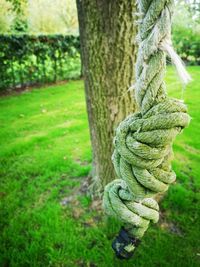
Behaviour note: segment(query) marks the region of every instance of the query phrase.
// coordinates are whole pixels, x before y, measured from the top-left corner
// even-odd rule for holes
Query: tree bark
[[[85,83],[85,91],[93,155],[93,169],[92,174],[94,183],[93,186],[94,193],[101,192],[107,183],[116,178],[111,159],[113,148],[113,139],[116,128],[120,121],[135,110],[135,104],[133,96],[133,92],[128,91],[129,87],[134,83],[134,67],[136,55],[135,38],[136,32],[135,19],[136,5],[135,1],[115,0],[77,0],[81,47],[81,54],[83,65],[83,71]]]

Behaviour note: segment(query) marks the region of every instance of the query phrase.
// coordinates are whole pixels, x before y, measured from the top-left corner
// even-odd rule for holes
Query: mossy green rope
[[[169,98],[166,93],[164,79],[166,68],[166,50],[173,49],[171,46],[171,21],[172,11],[174,7],[174,1],[168,0],[142,0],[138,2],[139,11],[142,17],[139,24],[139,31],[137,39],[139,44],[138,55],[136,65],[136,76],[135,93],[136,99],[140,112],[129,116],[121,122],[116,131],[114,142],[115,149],[112,158],[113,162],[118,178],[107,185],[104,192],[103,204],[106,214],[117,217],[134,237],[141,239],[144,233],[147,229],[150,221],[156,223],[159,218],[159,207],[157,201],[155,200],[157,195],[166,191],[169,185],[175,181],[176,176],[171,168],[172,152],[172,143],[177,135],[189,124],[190,118],[187,113],[187,109],[183,102],[178,100]],[[130,249],[134,250],[134,246]]]

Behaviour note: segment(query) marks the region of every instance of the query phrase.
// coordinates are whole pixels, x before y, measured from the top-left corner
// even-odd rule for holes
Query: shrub
[[[1,62],[0,69],[0,89],[24,87],[36,84],[41,84],[63,80],[71,78],[76,78],[80,76],[80,51],[79,38],[74,36],[52,35],[42,35],[38,36],[22,35],[0,35],[0,58]]]
[[[185,3],[185,1],[177,1],[177,6],[175,9],[175,13],[173,19],[173,32],[172,30],[173,42],[175,47],[177,51],[186,64],[193,65],[199,65],[200,63],[200,27],[198,19],[199,15],[198,10],[194,9],[194,8],[190,3],[190,5]]]

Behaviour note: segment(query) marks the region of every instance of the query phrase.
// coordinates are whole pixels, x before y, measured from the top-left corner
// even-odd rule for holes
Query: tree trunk
[[[120,121],[135,110],[135,105],[132,92],[128,91],[129,87],[134,83],[134,67],[136,55],[135,43],[136,27],[134,23],[136,8],[135,1],[115,0],[77,0],[81,45],[81,54],[83,65],[83,71],[85,83],[85,91],[93,155],[93,169],[92,173],[94,184],[93,190],[100,192],[107,183],[116,178],[111,159],[113,148],[113,140],[115,129],[118,125]]]

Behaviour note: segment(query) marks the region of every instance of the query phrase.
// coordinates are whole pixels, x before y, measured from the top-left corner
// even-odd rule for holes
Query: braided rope
[[[115,170],[119,179],[114,180],[105,187],[103,200],[103,204],[106,214],[116,217],[123,222],[130,234],[137,238],[141,239],[148,227],[150,222],[156,223],[159,218],[159,207],[156,200],[157,195],[166,191],[171,183],[175,182],[176,176],[171,168],[172,152],[172,144],[177,134],[181,132],[184,127],[188,126],[190,118],[187,113],[187,109],[183,102],[178,100],[169,98],[166,93],[164,79],[166,68],[166,52],[171,56],[184,83],[189,80],[189,76],[182,65],[180,60],[174,51],[171,45],[171,21],[172,11],[174,7],[174,1],[170,0],[140,0],[138,3],[139,11],[142,16],[139,26],[138,40],[139,44],[138,55],[136,65],[136,78],[135,91],[136,99],[140,112],[130,115],[123,121],[118,126],[114,140],[115,149],[112,158]],[[134,245],[131,246],[126,250],[134,250]]]

